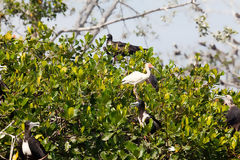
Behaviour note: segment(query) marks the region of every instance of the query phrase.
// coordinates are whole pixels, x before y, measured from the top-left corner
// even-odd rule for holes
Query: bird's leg
[[[137,100],[138,99],[139,99],[138,93],[137,93],[135,85],[133,90]]]
[[[116,54],[113,58],[113,66],[117,60]]]

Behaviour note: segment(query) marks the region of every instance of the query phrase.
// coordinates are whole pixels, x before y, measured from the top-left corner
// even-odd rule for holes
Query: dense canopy
[[[0,64],[6,66],[6,69],[1,71],[2,79],[9,89],[0,108],[0,128],[4,128],[14,119],[14,124],[5,131],[10,134],[22,137],[23,125],[26,120],[37,121],[41,123],[40,127],[35,129],[33,133],[49,153],[49,159],[91,158],[98,159],[137,159],[156,158],[165,159],[170,157],[174,159],[194,158],[203,159],[232,158],[237,156],[239,152],[237,145],[239,141],[239,133],[237,132],[231,137],[231,129],[227,127],[224,112],[228,110],[228,106],[222,104],[215,96],[229,94],[233,96],[233,100],[238,105],[239,94],[233,91],[221,90],[217,87],[222,73],[218,73],[216,69],[210,69],[208,65],[202,66],[194,66],[188,70],[176,67],[173,62],[163,66],[159,57],[155,57],[151,48],[147,51],[140,50],[128,58],[118,56],[118,65],[111,64],[112,57],[101,50],[107,37],[95,41],[95,44],[89,44],[92,35],[87,34],[83,40],[62,37],[59,44],[50,42],[46,39],[28,38],[24,40],[13,38],[10,32],[1,36]],[[149,123],[148,127],[141,128],[136,119],[138,109],[130,107],[131,103],[136,101],[131,85],[122,85],[121,81],[123,77],[136,70],[142,71],[146,61],[152,63],[160,73],[153,72],[158,80],[159,86],[158,92],[149,84],[145,82],[137,86],[138,95],[147,103],[147,111],[161,121],[162,127],[155,134],[149,134],[152,123]],[[0,148],[1,156],[9,157],[11,137],[1,135]],[[91,48],[82,52],[81,48],[87,45]],[[174,146],[175,151],[168,150]]]
[[[195,53],[183,54],[186,57],[191,54],[195,57],[194,64],[185,68],[181,68],[175,65],[173,61],[163,65],[161,56],[153,51],[155,46],[145,50],[140,46],[133,46],[132,54],[121,54],[117,49],[106,45],[106,34],[100,38],[95,38],[99,31],[109,23],[108,19],[116,6],[120,1],[116,0],[106,11],[99,23],[88,30],[80,28],[95,24],[94,18],[89,22],[95,3],[91,0],[82,14],[86,16],[80,19],[78,27],[84,31],[92,31],[92,34],[80,30],[62,31],[56,32],[55,28],[45,25],[43,21],[51,21],[59,14],[64,14],[68,7],[60,0],[36,0],[22,1],[4,0],[1,12],[0,19],[6,26],[8,31],[0,35],[0,73],[1,77],[0,94],[0,159],[8,159],[13,155],[13,160],[20,159],[16,146],[19,138],[23,139],[24,123],[28,121],[40,122],[40,126],[32,129],[32,134],[42,145],[48,154],[48,159],[58,160],[99,159],[107,160],[122,159],[212,159],[236,159],[240,156],[239,139],[240,135],[238,131],[231,135],[233,128],[228,126],[225,115],[229,108],[218,96],[231,95],[236,108],[240,103],[240,93],[236,90],[222,89],[220,77],[225,74],[219,69],[223,66],[229,70],[236,61],[229,61],[225,53],[215,47],[211,47],[206,43],[200,43],[215,54],[210,55],[211,62],[215,67],[209,63],[202,64],[202,56],[205,50]],[[122,79],[135,71],[143,72],[145,63],[151,63],[158,71],[151,70],[152,84],[145,81],[135,87],[140,99],[145,102],[147,112],[152,115],[161,123],[161,127],[155,132],[151,134],[153,122],[151,118],[145,127],[140,126],[137,119],[138,113],[138,107],[131,107],[132,103],[137,101],[133,91],[133,85],[122,84]],[[16,19],[21,20],[24,27],[24,36],[16,36],[11,27],[10,22]],[[201,36],[209,34],[205,14],[202,19],[196,20]],[[199,7],[193,0],[182,4],[178,4],[157,10],[164,11],[188,5]],[[227,28],[224,32],[222,40],[230,40],[235,31]],[[137,19],[146,14],[138,14]],[[126,43],[125,47],[129,47],[130,43]],[[113,54],[116,59],[113,64]],[[110,33],[114,37],[116,33]],[[179,51],[177,55],[184,53]],[[220,59],[221,55],[225,60]],[[237,56],[238,52],[233,52]]]

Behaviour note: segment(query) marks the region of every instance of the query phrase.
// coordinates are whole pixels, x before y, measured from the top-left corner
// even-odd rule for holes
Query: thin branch
[[[97,30],[95,29],[99,30],[99,29],[111,24],[117,23],[117,22],[129,20],[141,17],[143,17],[152,13],[160,11],[164,11],[166,10],[178,8],[186,6],[190,4],[196,5],[194,1],[191,1],[189,2],[177,5],[170,6],[162,8],[159,8],[145,12],[141,14],[138,14],[134,16],[130,16],[125,18],[120,18],[115,20],[109,21],[111,22],[99,23],[98,25],[91,27],[82,27],[75,29],[61,30],[57,33],[55,37],[53,37],[52,41],[54,41],[57,37],[63,33],[68,32],[77,32],[86,31]]]
[[[16,139],[17,137],[13,135],[9,134],[5,132],[4,131],[11,126],[12,126],[12,124],[16,121],[13,120],[10,124],[1,131],[0,134],[5,135],[7,135],[11,137],[12,138],[11,143],[11,147],[9,159],[10,160],[12,159],[13,152],[15,141],[16,143]]]
[[[4,160],[8,160],[6,158],[1,155],[0,154],[0,158]]]
[[[11,144],[11,148],[10,153],[9,160],[12,160],[13,153],[14,147],[16,140],[17,137],[15,135],[13,138],[12,136]]]
[[[240,86],[237,85],[233,83],[228,82],[221,80],[220,79],[220,83],[222,83],[224,85],[231,86],[235,88],[240,89]]]
[[[8,126],[3,129],[0,133],[1,134],[8,128],[16,121],[14,119]]]
[[[115,1],[107,11],[106,10],[103,16],[98,24],[98,26],[100,26],[106,23],[107,19],[111,16],[113,11],[116,7],[117,3],[118,5],[119,0],[115,0]],[[92,40],[94,39],[99,32],[101,27],[97,28],[92,32],[93,37]]]
[[[102,9],[98,4],[97,7],[99,10],[101,14],[102,17],[104,13],[103,14],[104,9]],[[110,28],[106,27],[108,32],[109,34],[109,29]]]
[[[128,33],[129,32],[127,26],[126,22],[125,21],[124,19],[123,24],[126,29]],[[120,10],[123,18],[123,10],[122,5],[120,5]]]
[[[139,12],[129,5],[121,1],[120,0],[120,4],[124,5],[125,6],[137,14],[141,14]]]
[[[83,27],[91,13],[92,13],[94,7],[97,5],[98,1],[99,0],[92,0],[91,2],[88,0],[85,5],[81,12],[80,13],[80,17],[78,23],[78,27]]]
[[[78,27],[84,27],[85,23],[86,25],[87,20],[92,12],[95,6],[97,5],[98,1],[99,0],[88,0],[85,4],[85,5],[81,11],[80,10],[80,14],[79,12],[80,17],[77,23]],[[77,35],[81,34],[79,32],[78,31]]]

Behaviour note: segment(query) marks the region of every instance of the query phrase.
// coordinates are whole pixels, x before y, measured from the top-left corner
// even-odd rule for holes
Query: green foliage
[[[128,60],[118,55],[118,65],[111,65],[112,57],[101,51],[106,37],[96,40],[96,45],[90,43],[92,36],[88,33],[83,40],[77,40],[73,37],[67,38],[62,37],[58,44],[48,41],[47,37],[35,38],[28,37],[24,40],[11,38],[11,32],[0,36],[0,64],[7,66],[7,71],[1,71],[2,78],[9,88],[5,101],[0,107],[0,129],[6,127],[13,120],[17,121],[5,131],[10,134],[17,135],[23,131],[24,120],[39,121],[42,125],[34,131],[38,138],[49,153],[50,159],[168,159],[225,159],[237,157],[240,152],[238,147],[239,139],[239,133],[235,133],[234,137],[230,137],[231,130],[226,127],[224,113],[228,108],[214,99],[215,94],[232,94],[235,101],[240,97],[238,93],[221,90],[215,87],[223,73],[218,73],[216,69],[211,69],[208,65],[190,68],[189,71],[176,67],[172,61],[167,66],[162,66],[160,59],[153,54],[153,49],[139,51]],[[153,71],[159,81],[160,88],[158,93],[150,84],[145,83],[138,85],[137,90],[140,96],[148,105],[147,110],[162,122],[162,128],[154,134],[149,134],[152,122],[146,128],[141,128],[135,118],[137,114],[136,109],[129,107],[130,103],[136,101],[132,91],[133,86],[121,84],[122,78],[135,70],[142,71],[146,62],[150,62],[158,69],[161,74]],[[0,154],[6,157],[9,155],[11,138],[7,136],[0,136]],[[175,151],[169,151],[170,146],[175,146]],[[90,46],[86,52],[81,49]]]
[[[206,15],[201,15],[203,16],[199,16],[199,17],[195,19],[197,26],[198,24],[198,28],[200,35],[200,37],[205,36],[207,36],[209,33],[209,26],[207,22],[206,21]]]
[[[57,15],[57,14],[62,13],[64,14],[67,8],[66,4],[61,1],[63,0],[31,0],[25,1],[7,0],[3,0],[3,9],[0,14],[5,20],[5,24],[9,25],[11,22],[11,18],[15,17],[16,18],[17,17],[22,20],[22,21],[25,26],[29,25],[32,27],[31,29],[34,35],[31,35],[37,37],[36,32],[41,32],[41,30],[47,30],[45,29],[47,28],[40,24],[45,20],[49,21],[55,19]],[[29,31],[30,29],[28,29],[28,33]]]

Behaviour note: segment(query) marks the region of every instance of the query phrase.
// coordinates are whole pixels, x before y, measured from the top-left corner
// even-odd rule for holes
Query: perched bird
[[[145,109],[145,105],[144,101],[140,100],[136,101],[138,102],[131,103],[131,106],[137,106],[138,108],[138,120],[140,124],[140,126],[144,127],[145,125],[149,123],[150,119],[152,119],[153,123],[151,130],[151,132],[152,134],[158,130],[159,128],[160,130],[161,124],[161,123],[153,116],[148,113],[147,112]]]
[[[152,64],[148,63],[146,63],[145,66],[145,68],[147,72],[146,74],[142,73],[138,71],[135,71],[133,72],[129,75],[123,78],[122,83],[123,84],[130,84],[134,85],[134,92],[136,95],[137,99],[139,99],[139,98],[136,91],[136,86],[138,83],[142,83],[143,82],[149,78],[151,74],[150,69],[151,68],[155,69],[155,68]],[[158,72],[157,69],[156,71]]]
[[[47,157],[48,154],[47,153],[39,141],[34,138],[31,134],[31,128],[35,127],[33,126],[38,126],[41,124],[38,122],[34,122],[26,121],[25,124],[25,129],[24,138],[23,140],[19,140],[18,150],[19,152],[19,158],[20,156],[22,160],[37,160],[42,159],[40,160],[45,160],[49,159]]]
[[[107,37],[106,47],[103,48],[106,53],[111,55],[113,54],[115,60],[115,57],[119,54],[123,55],[121,56],[125,56],[129,54],[133,54],[135,53],[135,52],[140,50],[140,47],[138,46],[133,45],[125,43],[118,41],[113,41],[112,35],[110,34],[108,34]],[[111,46],[114,52],[115,53],[110,54],[108,50],[106,49],[109,47]],[[144,49],[142,50],[146,50],[148,49]],[[127,52],[128,54],[126,54]]]
[[[233,127],[234,129],[232,133],[231,134],[232,137],[233,135],[236,131],[239,131],[240,127],[240,110],[233,102],[233,100],[231,96],[229,95],[225,95],[227,96],[221,96],[220,99],[221,97],[224,101],[224,104],[229,106],[229,110],[227,112],[226,116],[227,120],[227,124]]]

